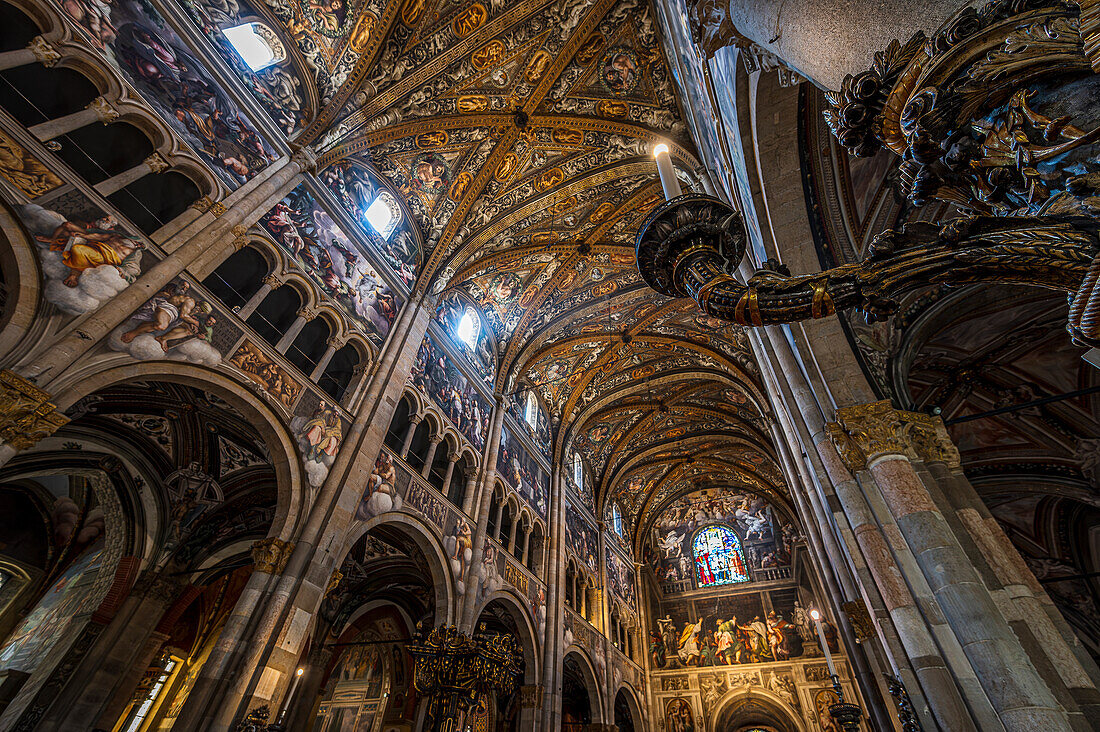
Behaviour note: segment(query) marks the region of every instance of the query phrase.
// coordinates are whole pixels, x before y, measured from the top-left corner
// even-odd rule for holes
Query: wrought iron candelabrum
[[[837,697],[838,701],[829,705],[829,712],[834,721],[846,732],[860,732],[860,723],[863,717],[863,711],[859,705],[845,702],[844,695],[838,675],[831,675],[833,690]]]
[[[459,712],[468,712],[493,692],[505,696],[513,692],[522,670],[522,661],[515,639],[510,635],[487,633],[482,623],[472,638],[452,626],[440,626],[425,634],[422,626],[408,648],[414,659],[414,689],[428,699],[426,727],[437,732],[455,732]]]

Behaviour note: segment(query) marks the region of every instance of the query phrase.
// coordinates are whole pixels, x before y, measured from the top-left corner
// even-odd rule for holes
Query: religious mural
[[[291,420],[290,427],[298,442],[309,484],[315,488],[321,486],[334,462],[338,451],[342,443],[347,421],[343,419],[333,404],[310,389],[298,404],[296,414]]]
[[[651,534],[655,550],[649,557],[650,564],[666,592],[678,592],[716,584],[727,584],[732,581],[746,581],[758,571],[775,569],[789,565],[790,529],[780,529],[780,523],[768,502],[753,494],[721,489],[705,489],[680,498],[671,503],[654,522]],[[712,567],[700,568],[699,532],[705,527],[718,525],[732,530],[744,563],[739,575],[733,567],[727,578],[718,583]],[[700,541],[725,541],[708,535]]]
[[[529,453],[507,425],[501,425],[501,439],[497,462],[497,474],[523,497],[535,510],[538,515],[545,519],[547,515],[549,494],[549,475]]]
[[[431,335],[427,335],[418,353],[416,362],[410,375],[411,382],[434,402],[462,434],[480,451],[484,446],[489,424],[491,408],[488,402],[467,379],[464,373],[451,359],[445,350],[437,344]]]
[[[552,461],[552,441],[549,420],[545,410],[536,399],[535,416],[535,422],[533,426],[526,418],[526,404],[528,391],[520,391],[515,394],[505,395],[504,402],[506,412],[520,429],[525,429],[546,460]]]
[[[668,732],[697,732],[690,701],[684,698],[679,697],[671,700],[666,704],[664,726]]]
[[[631,563],[624,559],[615,551],[609,550],[607,554],[607,569],[608,585],[612,592],[624,601],[629,608],[636,611],[635,578],[635,571]]]
[[[470,303],[455,293],[451,293],[441,299],[436,316],[445,331],[450,337],[455,347],[463,353],[468,361],[489,388],[493,386],[496,369],[496,357],[490,330],[482,325],[480,314]],[[476,340],[474,346],[468,343],[459,335],[461,322],[468,314],[476,334]]]
[[[59,187],[63,184],[62,180],[5,132],[0,129],[0,174],[30,198],[33,199]]]
[[[17,206],[17,214],[33,237],[45,280],[44,298],[66,314],[78,315],[95,310],[118,294],[137,278],[148,265],[146,246],[142,239],[126,231],[114,217],[105,213],[82,194],[74,192],[53,200],[48,208],[33,203]]]
[[[60,639],[75,616],[90,609],[88,603],[93,584],[101,567],[102,547],[101,545],[89,548],[61,574],[0,650],[0,669],[10,669],[30,673],[43,661],[55,643]]]
[[[230,324],[230,319],[217,310],[212,302],[191,286],[187,280],[176,278],[159,291],[110,334],[107,344],[114,350],[126,353],[140,361],[163,359],[183,361],[214,367],[222,362],[222,350],[241,336],[241,330]]]
[[[655,667],[668,669],[766,663],[801,658],[816,658],[822,656],[813,622],[796,589],[786,588],[763,593],[743,592],[692,601],[662,600],[655,626],[650,629],[649,655]],[[836,628],[822,620],[831,651],[838,651]]]
[[[61,5],[76,23],[89,33],[93,42],[161,115],[210,165],[231,189],[246,182],[276,158],[276,154],[256,130],[236,104],[200,61],[187,50],[187,46],[151,4],[140,0],[116,0],[93,7],[81,2],[68,2]]]
[[[400,208],[387,189],[366,167],[343,159],[320,173],[319,177],[332,192],[345,210],[360,226],[366,237],[400,280],[410,289],[421,266],[422,254]],[[376,201],[385,206],[391,216],[389,226],[384,230],[376,230],[367,215],[368,210]]]
[[[401,509],[404,495],[410,482],[410,474],[402,467],[398,467],[390,453],[384,449],[379,453],[356,511],[356,518],[362,522],[387,512]]]
[[[387,286],[357,245],[353,244],[302,183],[262,218],[261,223],[271,234],[275,240],[312,278],[326,295],[341,306],[352,319],[364,328],[369,338],[377,345],[385,340],[402,304],[400,297]]]
[[[568,549],[578,557],[583,565],[594,576],[598,576],[599,570],[599,548],[596,530],[580,510],[574,506],[573,502],[566,500],[565,505],[565,536]]]
[[[301,393],[303,385],[263,352],[262,348],[246,339],[229,359],[229,363],[262,388],[265,393],[287,410],[291,409]]]

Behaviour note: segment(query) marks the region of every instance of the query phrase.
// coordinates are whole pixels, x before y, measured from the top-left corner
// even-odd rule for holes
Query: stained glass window
[[[697,587],[704,587],[745,582],[750,580],[746,569],[740,541],[734,531],[727,527],[719,525],[713,525],[700,530],[695,536],[692,546],[695,563]]]

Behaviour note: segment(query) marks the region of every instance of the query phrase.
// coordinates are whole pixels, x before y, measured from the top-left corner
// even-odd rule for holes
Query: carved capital
[[[61,54],[43,36],[36,36],[30,42],[27,47],[34,55],[36,60],[44,66],[50,68],[56,65],[61,59]]]
[[[283,278],[275,274],[268,274],[263,279],[263,284],[268,285],[273,289],[276,289],[280,287],[284,284]]]
[[[225,205],[220,202],[213,202],[210,207],[209,210],[215,217],[219,217],[225,214],[228,210]]]
[[[837,421],[847,435],[868,459],[887,454],[906,454],[899,413],[891,405],[888,400],[838,409],[836,415]]]
[[[317,311],[306,308],[302,308],[296,312],[296,316],[301,318],[308,322],[312,320],[317,317]]]
[[[155,152],[142,162],[149,167],[153,174],[157,174],[161,173],[168,169],[170,165],[160,153]]]
[[[344,577],[343,573],[339,569],[335,570],[330,578],[325,591],[324,596],[327,597],[335,591]]]
[[[313,172],[316,167],[318,158],[316,152],[311,148],[307,146],[300,149],[292,155],[292,161],[300,166],[302,172]]]
[[[0,371],[0,439],[17,450],[29,449],[40,440],[52,435],[61,427],[69,422],[69,418],[56,411],[56,406],[49,401],[50,395],[10,370]]]
[[[541,709],[544,692],[544,687],[541,685],[525,685],[520,687],[520,707],[537,710]]]
[[[246,246],[249,241],[247,234],[249,227],[243,224],[239,224],[230,229],[234,237],[233,241],[234,249],[238,251]]]
[[[842,603],[841,608],[847,617],[856,641],[860,643],[875,636],[875,628],[865,603],[861,600],[855,600],[848,602]]]
[[[835,422],[826,423],[826,429],[831,441],[845,466],[853,473],[866,469],[867,461],[866,456],[855,442],[850,438],[841,425]]]
[[[341,336],[333,336],[326,340],[326,346],[333,348],[338,349],[342,347],[346,344],[346,338]]]
[[[286,542],[274,537],[270,537],[256,542],[252,546],[252,556],[256,571],[271,574],[281,574],[285,568],[294,547],[293,542]]]
[[[926,463],[940,462],[952,469],[961,468],[961,457],[941,417],[915,412],[899,412],[908,441],[912,449],[914,457]]]
[[[98,96],[89,103],[87,107],[95,112],[100,122],[106,125],[116,121],[121,115],[111,102],[102,96]]]
[[[213,204],[212,199],[204,195],[197,199],[191,204],[191,208],[195,209],[202,213],[208,212]]]

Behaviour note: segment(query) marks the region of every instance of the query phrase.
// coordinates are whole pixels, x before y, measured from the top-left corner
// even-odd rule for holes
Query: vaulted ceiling
[[[350,35],[359,32],[354,69],[337,85],[336,74],[312,95],[332,100],[294,141],[313,144],[321,152],[321,169],[343,161],[375,170],[397,193],[422,234],[423,260],[413,290],[442,295],[457,291],[481,308],[499,351],[495,390],[506,395],[532,388],[551,414],[557,460],[575,445],[592,470],[598,511],[615,497],[632,519],[648,502],[645,491],[660,493],[660,500],[692,489],[703,474],[776,491],[782,482],[767,440],[763,403],[746,337],[740,330],[705,318],[693,304],[657,296],[637,276],[633,245],[638,227],[662,199],[651,152],[656,142],[668,143],[688,186],[699,165],[679,109],[651,6],[644,0],[548,0],[514,3],[407,0],[361,3],[358,20],[341,22]]]

